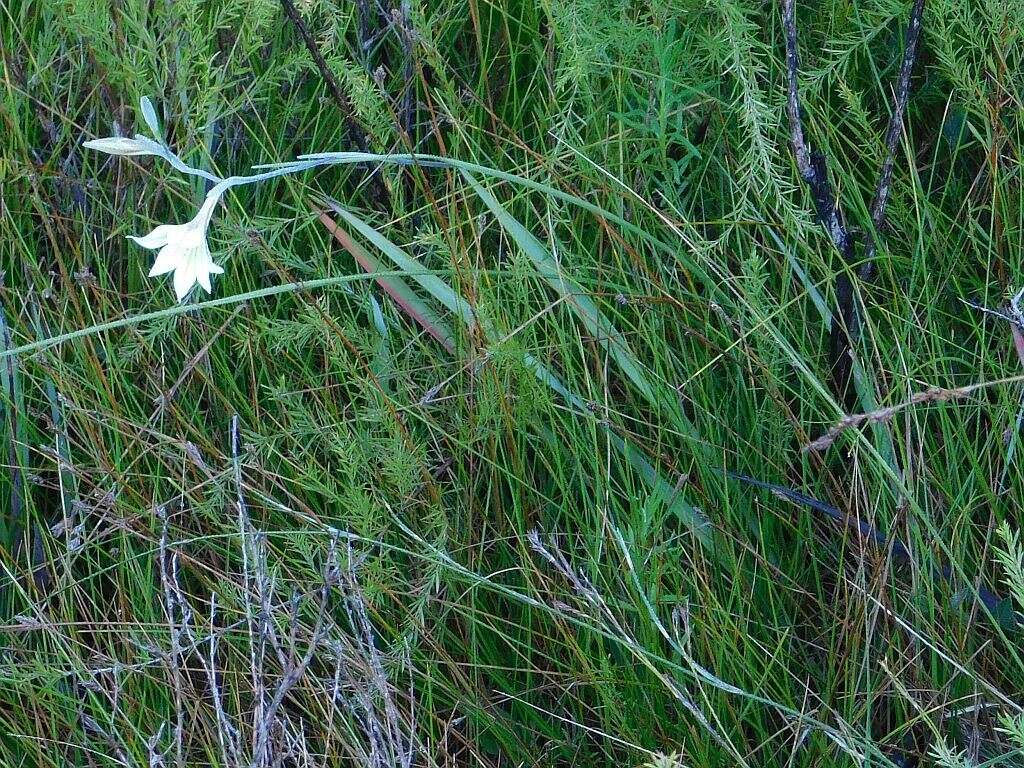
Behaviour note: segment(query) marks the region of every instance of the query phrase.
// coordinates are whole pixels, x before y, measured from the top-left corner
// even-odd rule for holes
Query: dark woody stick
[[[891,186],[896,146],[903,127],[903,123],[910,92],[910,79],[916,59],[920,37],[925,0],[915,0],[906,32],[905,39],[904,56],[897,84],[894,108],[889,123],[886,135],[886,156],[882,166],[876,191],[871,210],[872,221],[875,234],[880,234],[884,225],[886,208]],[[868,282],[873,274],[876,245],[874,233],[868,232],[865,259],[860,271],[860,276],[863,281]]]
[[[832,242],[843,258],[847,268],[852,267],[854,259],[854,244],[847,227],[845,217],[829,183],[825,155],[810,148],[804,136],[798,90],[799,60],[797,50],[797,32],[795,16],[795,0],[783,0],[783,19],[785,36],[787,79],[787,109],[791,142],[800,175],[810,190],[814,201],[817,220],[824,226]],[[910,88],[910,78],[917,55],[925,0],[915,0],[906,34],[904,55],[896,90],[896,100],[886,135],[886,153],[871,209],[872,221],[876,233],[882,228],[891,185],[896,145],[902,129]],[[831,379],[836,397],[849,408],[852,403],[851,377],[852,369],[852,348],[860,328],[855,299],[854,284],[847,269],[838,275],[836,286],[837,310],[834,316],[830,336]],[[869,280],[873,272],[873,258],[876,246],[874,237],[869,234],[865,252],[865,260],[860,270],[860,279]]]
[[[280,0],[283,10],[297,30],[312,58],[320,75],[341,112],[350,140],[361,152],[369,152],[369,145],[366,133],[356,117],[350,100],[345,95],[303,19],[292,0]],[[380,209],[388,206],[388,194],[378,174],[374,174],[370,180],[370,195]]]

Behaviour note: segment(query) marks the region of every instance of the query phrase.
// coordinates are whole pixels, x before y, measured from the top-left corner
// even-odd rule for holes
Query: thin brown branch
[[[831,446],[842,433],[849,429],[869,424],[889,421],[900,412],[916,405],[945,402],[965,398],[982,389],[994,386],[1019,382],[1024,380],[1024,376],[1015,376],[994,381],[984,382],[957,388],[933,387],[915,394],[907,400],[895,405],[863,413],[847,415],[834,424],[825,434],[805,446],[804,452],[821,451]]]
[[[312,58],[324,82],[342,114],[351,141],[363,152],[369,151],[365,132],[356,119],[351,101],[344,94],[336,78],[330,69],[318,45],[312,36],[300,13],[295,6],[293,0],[280,0],[283,10],[297,30]]]

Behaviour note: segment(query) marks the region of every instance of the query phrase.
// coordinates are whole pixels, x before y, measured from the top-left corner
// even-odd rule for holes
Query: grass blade
[[[666,396],[650,379],[626,340],[580,285],[563,273],[547,248],[523,225],[468,171],[463,170],[462,175],[509,235],[531,260],[540,274],[549,284],[573,309],[590,335],[605,344],[625,375],[640,392],[653,408],[666,408],[673,414],[688,436],[697,441],[697,433],[692,424],[684,417],[672,399]]]
[[[454,333],[437,315],[412,289],[401,277],[377,277],[377,282],[381,287],[412,320],[421,326],[450,352],[455,352]],[[320,213],[320,220],[333,236],[368,274],[383,273],[380,261],[352,239],[350,235],[325,213]]]
[[[426,271],[423,264],[392,242],[380,232],[348,211],[336,201],[328,200],[327,205],[381,250],[400,268],[408,270],[415,281],[441,303],[463,319],[467,326],[477,322],[468,304],[441,278]],[[711,528],[708,519],[697,509],[685,501],[679,493],[657,471],[637,448],[606,427],[602,427],[613,446],[650,486],[654,497],[696,533],[700,542],[706,546],[711,544]],[[562,397],[582,415],[588,413],[585,400],[570,390],[557,375],[535,357],[527,353],[523,357],[523,363],[539,380]],[[325,214],[321,214],[321,220],[355,257],[368,270],[370,265],[379,272],[380,266],[371,257]],[[500,344],[502,340],[496,330],[483,323],[478,323],[489,343]],[[421,313],[430,311],[405,285],[405,290],[411,293],[403,298]],[[579,296],[596,316],[595,322],[606,323],[591,300],[579,290]],[[641,376],[640,368],[635,365],[634,370]],[[395,298],[396,293],[389,290],[389,295]],[[397,279],[388,277],[389,282]]]

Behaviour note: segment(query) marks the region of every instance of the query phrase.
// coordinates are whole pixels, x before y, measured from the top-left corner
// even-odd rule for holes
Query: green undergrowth
[[[0,534],[0,765],[18,766],[187,765],[257,764],[258,712],[311,646],[311,662],[285,691],[272,732],[284,765],[387,765],[366,723],[376,717],[414,744],[413,765],[839,766],[912,764],[1021,765],[1024,659],[1015,611],[1024,610],[1020,547],[1022,367],[1011,322],[969,304],[1001,309],[1024,284],[1024,211],[1021,182],[1024,5],[1016,0],[930,1],[874,279],[862,287],[858,411],[900,405],[926,389],[987,385],[966,396],[914,404],[841,434],[826,451],[803,449],[845,414],[829,389],[828,335],[842,261],[817,223],[788,146],[781,4],[736,0],[348,3],[296,3],[352,114],[347,120],[291,22],[271,0],[127,2],[0,0],[0,343]],[[907,2],[797,3],[804,125],[861,240],[867,229],[909,9]],[[225,177],[305,153],[356,150],[347,123],[358,123],[371,153],[435,155],[451,163],[377,161],[334,166],[231,191],[210,228],[210,246],[226,273],[186,308],[175,307],[168,278],[147,278],[151,255],[124,237],[193,217],[206,187],[152,158],[112,158],[82,149],[83,139],[145,131],[139,97],[155,103],[163,139],[193,165]],[[730,471],[807,494],[902,541],[913,554],[909,565],[803,504],[729,478]],[[370,670],[335,688],[330,648],[362,636],[355,606],[365,605],[373,639],[346,645]],[[254,672],[253,611],[275,625],[285,647],[268,651],[264,694]],[[190,608],[197,647],[175,653],[175,590]],[[335,559],[357,576],[342,589],[329,576]],[[240,763],[225,744],[225,717],[240,734]],[[974,596],[981,586],[1003,600],[989,612]],[[245,542],[266,533],[265,565]],[[242,441],[233,457],[229,422],[237,413]]]

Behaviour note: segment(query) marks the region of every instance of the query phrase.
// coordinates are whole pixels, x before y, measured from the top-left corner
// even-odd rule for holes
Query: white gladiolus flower
[[[213,263],[206,237],[207,229],[216,205],[225,189],[215,187],[207,196],[197,215],[186,224],[174,225],[160,225],[143,237],[129,236],[139,245],[148,249],[160,249],[149,273],[150,278],[174,271],[173,284],[178,301],[183,300],[194,284],[198,282],[207,293],[212,292],[210,274],[223,274],[223,268]]]
[[[122,137],[111,137],[92,140],[83,142],[84,147],[117,156],[138,156],[151,155],[164,156],[165,150],[157,142],[137,134],[134,138]]]
[[[150,278],[173,272],[173,285],[178,301],[183,301],[197,282],[208,293],[212,293],[211,276],[223,274],[224,269],[213,262],[207,239],[207,230],[217,204],[227,190],[237,186],[259,182],[338,162],[353,162],[360,159],[362,155],[343,153],[309,156],[293,162],[253,167],[260,172],[249,175],[222,178],[206,170],[190,165],[160,140],[159,122],[156,111],[147,97],[140,99],[140,112],[154,139],[137,133],[133,138],[116,136],[84,141],[83,147],[116,156],[156,156],[162,158],[176,170],[189,176],[198,177],[214,184],[194,219],[184,224],[160,224],[145,236],[128,236],[141,246],[158,252],[149,274]]]

